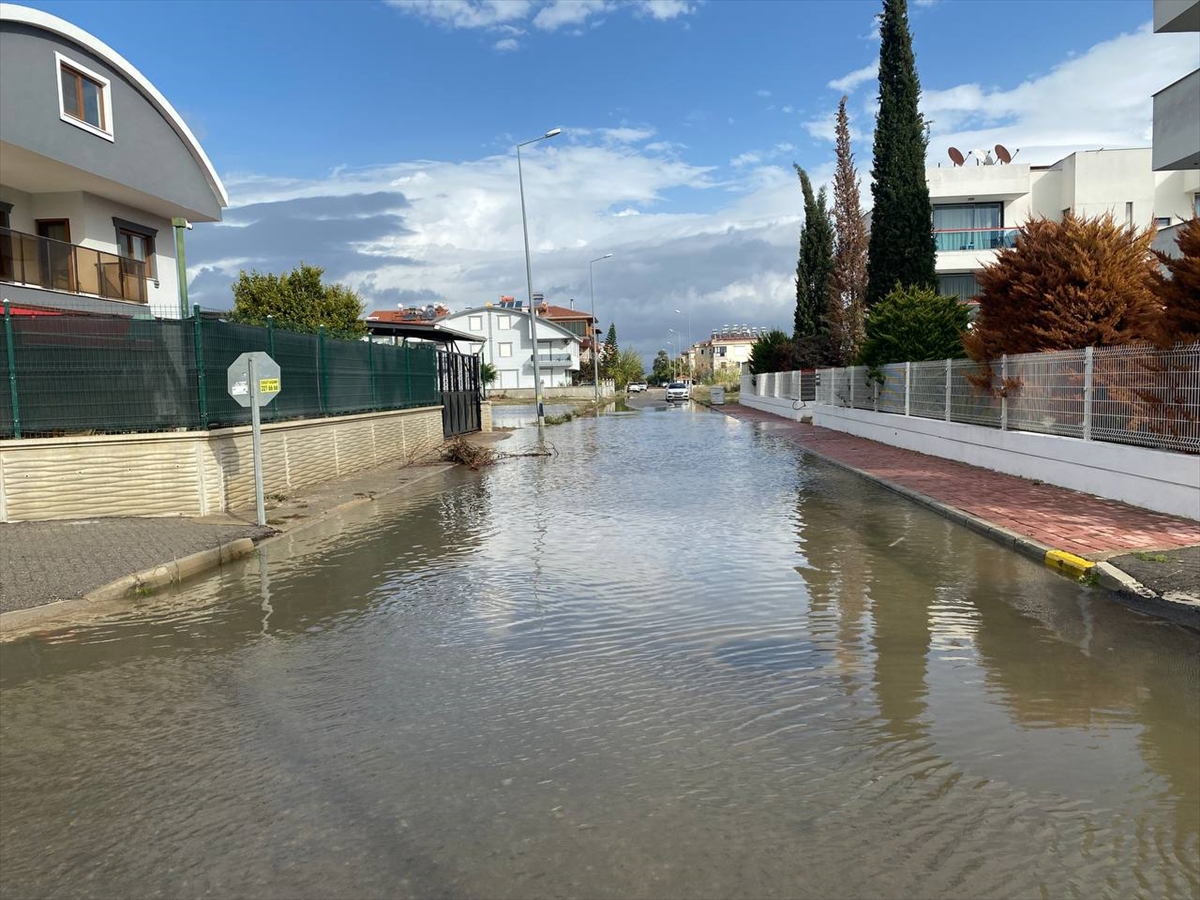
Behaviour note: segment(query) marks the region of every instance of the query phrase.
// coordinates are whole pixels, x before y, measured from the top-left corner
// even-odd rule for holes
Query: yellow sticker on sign
[[[276,393],[280,392],[280,379],[276,378],[259,379],[259,393]]]

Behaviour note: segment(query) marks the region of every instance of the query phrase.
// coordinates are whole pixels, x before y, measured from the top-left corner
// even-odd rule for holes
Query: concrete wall
[[[991,428],[921,418],[818,405],[814,407],[814,424],[903,448],[1073,489],[1165,513],[1200,520],[1200,461],[1194,456],[1131,446]]]
[[[253,506],[254,494],[250,427],[245,426],[209,432],[183,432],[0,441],[0,521],[8,522],[105,516],[207,515]],[[433,458],[442,442],[441,406],[263,425],[264,490],[267,494],[290,491],[390,462],[415,463]]]
[[[483,433],[493,432],[492,401],[482,401],[480,405],[480,431]]]
[[[1153,98],[1153,126],[1154,166],[1156,170],[1184,169],[1200,164],[1200,116],[1196,113],[1200,106],[1200,68],[1155,94]]]

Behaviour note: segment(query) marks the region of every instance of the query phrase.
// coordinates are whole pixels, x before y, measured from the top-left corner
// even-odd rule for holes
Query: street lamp
[[[676,340],[672,341],[669,340],[668,343],[673,343],[675,348],[676,356],[678,357],[681,351],[681,336],[677,334],[674,330],[669,328],[668,330],[671,334],[676,335]],[[677,361],[673,361],[672,368],[672,373],[677,375]]]
[[[542,400],[536,331],[536,308],[534,304],[528,234],[521,162],[521,147],[543,140],[551,138],[561,133],[561,128],[555,128],[538,137],[516,144],[525,256],[530,317],[530,334],[532,345],[532,354],[536,412],[538,427],[544,427],[545,423]]]
[[[600,416],[600,398],[598,376],[598,353],[596,329],[597,320],[595,316],[594,295],[594,283],[593,266],[595,262],[611,258],[613,253],[608,253],[589,262],[589,280],[591,296],[592,338],[593,375],[596,415]]]
[[[686,312],[687,324],[687,335],[688,357],[688,373],[689,379],[693,378],[691,355],[692,346],[690,334],[690,309]],[[684,315],[684,312],[678,309],[674,309],[677,314]]]

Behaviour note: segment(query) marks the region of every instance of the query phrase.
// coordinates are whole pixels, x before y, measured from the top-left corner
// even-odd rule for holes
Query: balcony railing
[[[120,300],[144,304],[148,302],[146,286],[146,264],[141,261],[44,237],[24,233],[0,227],[0,282],[29,285],[62,292],[97,296],[105,299]]]
[[[980,229],[960,229],[934,230],[937,251],[964,251],[997,249],[1014,246],[1017,232],[1017,228],[982,228]]]
[[[571,365],[573,356],[569,353],[551,353],[539,352],[538,357],[539,365]]]

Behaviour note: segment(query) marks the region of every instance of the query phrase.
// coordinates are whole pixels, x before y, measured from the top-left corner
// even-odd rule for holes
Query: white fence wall
[[[1093,494],[1164,513],[1200,520],[1200,459],[1192,455],[1134,446],[1020,431],[1002,431],[984,426],[823,405],[814,407],[814,424],[895,446]]]

